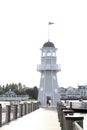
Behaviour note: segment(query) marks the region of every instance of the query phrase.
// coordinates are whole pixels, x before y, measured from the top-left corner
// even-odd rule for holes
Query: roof
[[[11,89],[5,93],[5,96],[16,96],[16,94],[12,91],[11,90]]]
[[[44,43],[43,48],[46,47],[54,47],[55,48],[54,44],[52,42],[48,41],[49,42]]]

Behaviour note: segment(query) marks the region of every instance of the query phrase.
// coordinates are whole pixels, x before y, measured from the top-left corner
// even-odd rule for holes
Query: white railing
[[[19,100],[25,100],[29,98],[29,96],[22,96],[18,97],[20,96],[16,97],[7,97],[3,96],[1,97],[0,95],[0,101],[7,101],[11,100],[9,101],[16,100],[14,101]]]
[[[53,65],[47,64],[45,65],[37,65],[37,69],[38,71],[47,70],[53,70],[60,71],[61,70],[60,65],[60,64]]]

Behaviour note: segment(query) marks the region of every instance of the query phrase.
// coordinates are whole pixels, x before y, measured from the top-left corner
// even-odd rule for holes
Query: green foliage
[[[36,86],[32,88],[28,88],[27,87],[26,92],[29,96],[31,99],[37,99],[38,97],[38,88]]]
[[[26,86],[21,84],[21,83],[16,84],[12,83],[13,84],[6,84],[6,86],[3,85],[2,87],[0,84],[0,95],[5,94],[5,92],[9,91],[10,89],[18,95],[29,95],[29,97],[33,99],[37,99],[38,97],[38,89],[35,85],[33,88],[26,87]]]

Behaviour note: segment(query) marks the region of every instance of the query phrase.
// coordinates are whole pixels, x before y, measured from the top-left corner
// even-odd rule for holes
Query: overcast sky
[[[14,83],[18,83],[20,82],[28,87],[32,87],[35,86],[39,87],[40,79],[40,74],[37,70],[37,64],[40,64],[41,54],[40,49],[43,45],[44,43],[48,41],[48,22],[53,22],[56,24],[51,25],[50,28],[50,41],[54,43],[55,47],[58,48],[57,55],[57,63],[61,63],[61,72],[58,73],[58,83],[60,87],[69,87],[67,86],[77,87],[78,84],[87,84],[87,0],[0,0],[0,84]]]

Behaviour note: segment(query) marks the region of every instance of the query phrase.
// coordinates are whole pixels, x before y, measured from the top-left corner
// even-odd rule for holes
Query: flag
[[[55,24],[52,22],[48,22],[48,25]]]

